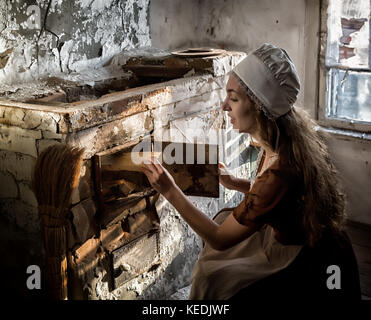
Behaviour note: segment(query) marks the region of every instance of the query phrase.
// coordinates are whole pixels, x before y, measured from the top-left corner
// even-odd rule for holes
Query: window
[[[370,132],[371,128],[371,44],[370,39],[371,35],[370,20],[371,0],[329,0],[324,2],[322,10],[322,32],[321,43],[326,45],[321,47],[321,57],[325,57],[320,62],[320,104],[318,117],[321,123],[335,127]]]

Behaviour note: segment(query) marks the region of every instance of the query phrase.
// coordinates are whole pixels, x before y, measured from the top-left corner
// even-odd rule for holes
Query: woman
[[[237,190],[245,193],[245,198],[237,207],[220,211],[215,218],[211,219],[194,206],[178,187],[168,172],[157,162],[152,162],[143,169],[153,187],[159,192],[175,207],[185,220],[204,239],[205,245],[192,273],[191,299],[231,299],[244,288],[251,288],[253,284],[287,269],[305,248],[314,248],[325,234],[341,235],[344,227],[344,199],[339,191],[334,167],[331,163],[326,147],[315,129],[315,123],[301,110],[293,106],[300,89],[299,79],[293,62],[284,50],[269,44],[265,44],[251,53],[236,66],[231,73],[226,88],[227,96],[221,108],[228,113],[234,129],[248,133],[261,145],[257,170],[253,181],[237,178],[230,174],[222,163],[219,164],[220,182],[224,187]]]

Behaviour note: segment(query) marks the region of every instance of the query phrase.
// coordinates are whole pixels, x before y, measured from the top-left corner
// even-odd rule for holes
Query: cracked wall
[[[66,73],[77,72],[88,68],[101,66],[110,59],[113,55],[125,50],[142,47],[147,47],[151,45],[148,21],[149,0],[80,0],[76,1],[48,0],[23,1],[19,0],[0,1],[0,83],[9,84],[33,80],[62,72]]]

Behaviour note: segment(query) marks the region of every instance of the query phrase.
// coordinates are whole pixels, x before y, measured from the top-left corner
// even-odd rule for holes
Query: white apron
[[[220,251],[212,248],[206,243],[193,269],[191,278],[192,284],[189,300],[208,300],[212,299],[221,300],[229,299],[239,291],[256,281],[264,278],[285,268],[296,258],[303,245],[284,245],[275,240],[273,227],[266,225],[245,240],[235,245],[228,249]],[[217,223],[221,224],[224,220],[232,211],[223,211],[214,219]]]

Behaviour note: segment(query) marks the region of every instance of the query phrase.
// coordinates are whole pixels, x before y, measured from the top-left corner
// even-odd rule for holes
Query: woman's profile
[[[204,241],[204,247],[193,269],[190,299],[230,299],[274,292],[271,287],[286,286],[288,292],[297,290],[321,296],[334,295],[334,291],[328,287],[326,269],[328,265],[339,264],[342,274],[342,296],[360,297],[357,269],[352,248],[345,232],[345,200],[338,183],[337,172],[330,157],[325,143],[316,129],[316,123],[301,109],[294,106],[300,90],[300,82],[295,66],[285,50],[269,44],[264,44],[244,58],[231,72],[226,86],[227,96],[221,107],[229,116],[234,129],[250,134],[261,146],[256,170],[251,180],[234,177],[223,164],[219,163],[220,183],[227,188],[245,193],[244,199],[236,208],[224,208],[212,219],[196,208],[177,186],[171,176],[161,164],[155,161],[145,166],[143,170],[153,187],[167,199]],[[282,287],[276,292],[282,292]]]

